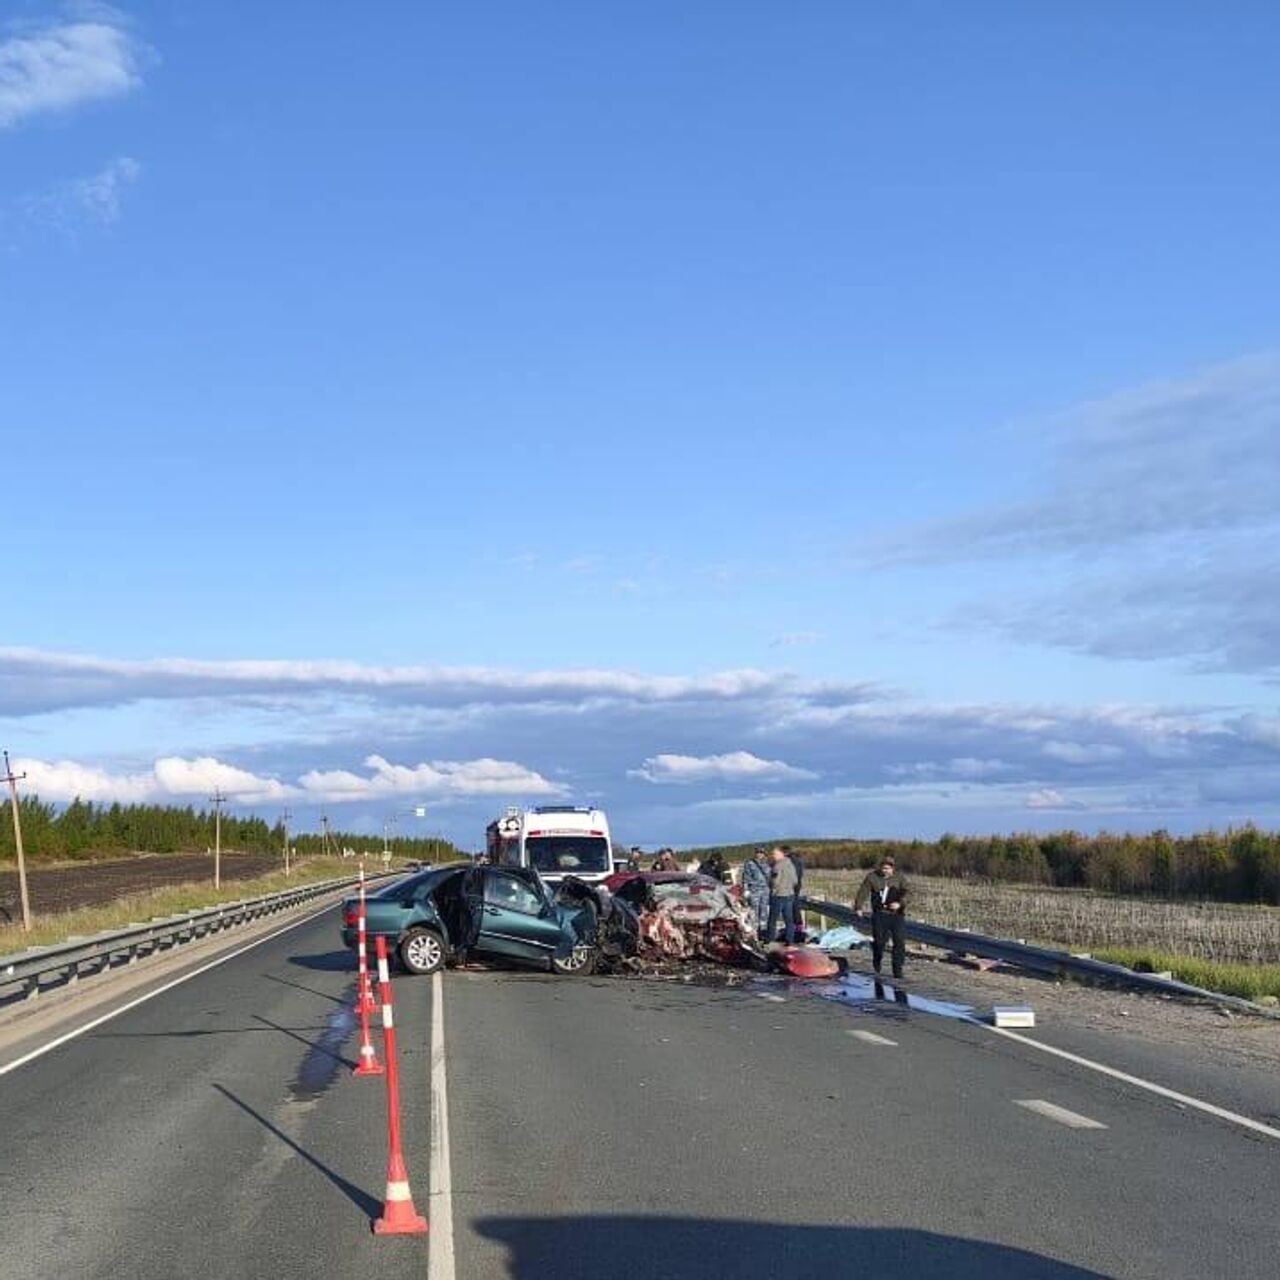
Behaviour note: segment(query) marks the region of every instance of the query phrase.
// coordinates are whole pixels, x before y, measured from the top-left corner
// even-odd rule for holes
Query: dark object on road
[[[474,956],[490,956],[551,969],[562,974],[589,974],[596,964],[596,911],[589,902],[570,906],[552,899],[537,873],[527,869],[453,865],[402,879],[366,899],[367,936],[385,936],[409,972],[430,974],[445,964]],[[356,945],[356,899],[346,899],[342,909],[342,940],[349,948]]]

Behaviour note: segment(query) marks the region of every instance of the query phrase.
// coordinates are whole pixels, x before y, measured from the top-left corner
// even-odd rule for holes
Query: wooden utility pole
[[[327,857],[331,855],[329,827],[329,820],[326,814],[321,814],[322,836],[322,854]]]
[[[19,808],[16,782],[26,777],[26,773],[15,775],[10,765],[8,750],[3,752],[5,782],[8,784],[14,832],[22,914],[22,929],[28,933],[32,927]]]
[[[288,824],[291,817],[291,812],[287,808],[282,812],[281,821],[283,829],[283,841],[284,869],[286,876],[290,876],[290,853]]]
[[[221,823],[221,806],[227,802],[228,797],[217,788],[209,800],[215,805],[215,855],[214,884],[215,890],[220,890]]]

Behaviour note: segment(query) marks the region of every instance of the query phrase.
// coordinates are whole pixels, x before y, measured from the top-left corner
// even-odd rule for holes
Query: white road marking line
[[[1280,1139],[1280,1130],[1242,1115],[1094,1061],[1009,1030],[995,1027],[976,1018],[965,1019],[989,1031],[1160,1096],[1271,1138]]]
[[[333,903],[324,908],[241,947],[218,957],[96,1018],[57,1037],[22,1056],[0,1066],[0,1076],[7,1074],[60,1046],[164,993],[304,924],[316,919],[333,909]]]
[[[786,1002],[786,997],[772,993],[762,992],[757,992],[758,997],[764,1000],[777,1003],[781,1003]]]
[[[1015,1100],[1016,1105],[1041,1115],[1065,1126],[1076,1129],[1106,1129],[1108,1125],[1042,1099],[1028,1099],[1026,1100]]]
[[[455,1265],[446,1065],[443,1023],[443,997],[442,974],[438,971],[433,975],[432,996],[430,1097],[430,1140],[428,1206],[429,1229],[428,1244],[428,1280],[455,1280]]]
[[[870,1031],[857,1029],[848,1031],[849,1035],[866,1043],[883,1046],[897,1047],[897,1042],[893,1040]]]

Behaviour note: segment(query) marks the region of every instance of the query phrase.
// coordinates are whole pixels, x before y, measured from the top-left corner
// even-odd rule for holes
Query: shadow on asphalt
[[[305,985],[300,983],[296,983],[269,973],[259,975],[267,980],[275,982],[315,996],[339,1005],[347,1003],[348,996],[336,996]]]
[[[255,1109],[220,1084],[215,1083],[211,1086],[229,1101],[251,1117],[325,1177],[365,1213],[371,1220],[381,1215],[383,1206],[381,1202],[344,1178],[319,1160]]]
[[[341,1047],[355,1027],[356,1019],[354,1012],[346,1009],[340,1009],[331,1014],[318,1040],[313,1041],[256,1013],[251,1016],[269,1028],[290,1037],[307,1048],[308,1053],[304,1059],[304,1064],[311,1059],[326,1060],[333,1064],[334,1069],[339,1066],[353,1068],[358,1064],[341,1054]]]
[[[356,969],[356,952],[342,947],[342,949],[311,955],[289,956],[289,963],[305,969],[322,972],[347,972],[354,973]]]
[[[1016,1248],[917,1230],[796,1225],[752,1221],[605,1216],[546,1218],[500,1217],[481,1219],[474,1225],[481,1236],[507,1246],[509,1274],[514,1280],[573,1280],[607,1274],[621,1263],[635,1274],[674,1280],[701,1280],[718,1273],[740,1280],[786,1280],[790,1277],[845,1276],[910,1280],[1106,1280],[1101,1274]]]

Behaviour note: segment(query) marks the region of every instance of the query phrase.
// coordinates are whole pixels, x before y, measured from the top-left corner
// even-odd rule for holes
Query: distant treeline
[[[34,861],[89,858],[109,854],[197,852],[213,847],[215,820],[213,810],[143,804],[98,804],[77,800],[63,806],[42,802],[34,794],[19,798],[19,812],[26,856]],[[270,825],[260,817],[242,817],[223,811],[221,823],[222,848],[227,851],[262,854],[283,853],[284,828],[278,823]],[[389,842],[395,856],[437,861],[456,856],[452,843],[430,836],[422,839],[396,838]],[[330,831],[330,846],[380,854],[382,837]],[[10,802],[0,803],[0,860],[16,857]],[[322,836],[305,833],[291,834],[290,843],[302,857],[322,853]]]
[[[1179,837],[1162,830],[1146,834],[1086,834],[1070,831],[972,837],[945,835],[935,842],[882,840],[789,840],[811,869],[870,868],[885,852],[894,854],[901,869],[928,875],[985,879],[1168,897],[1280,905],[1280,833],[1263,831],[1251,826]],[[737,862],[757,847],[756,843],[689,850],[690,856],[705,856],[717,850]]]

